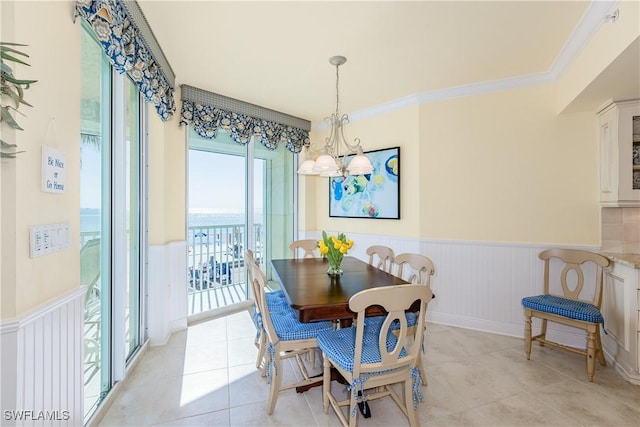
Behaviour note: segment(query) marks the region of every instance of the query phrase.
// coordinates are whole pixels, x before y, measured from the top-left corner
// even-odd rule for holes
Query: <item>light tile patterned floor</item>
[[[421,426],[640,426],[640,388],[624,381],[610,366],[604,367],[597,364],[594,383],[587,382],[584,358],[562,350],[534,345],[531,361],[526,360],[521,339],[507,337],[428,323],[424,362],[429,385],[422,388],[425,400],[418,409]],[[324,414],[321,401],[321,386],[299,395],[293,389],[281,393],[274,413],[270,416],[265,413],[269,387],[254,366],[257,351],[253,345],[255,330],[248,315],[245,311],[196,325],[173,336],[167,345],[150,349],[103,419],[101,425],[223,426],[338,426],[339,422],[332,410]],[[360,426],[405,426],[408,422],[390,398],[370,402],[373,418],[357,420]],[[293,365],[286,363],[284,382],[296,375]],[[314,372],[321,372],[319,359]]]

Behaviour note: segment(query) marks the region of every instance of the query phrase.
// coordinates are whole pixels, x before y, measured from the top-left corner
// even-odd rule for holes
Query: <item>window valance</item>
[[[137,85],[140,92],[147,102],[153,102],[157,112],[164,122],[173,114],[176,109],[173,95],[175,76],[169,64],[161,50],[137,2],[120,0],[77,0],[75,10],[75,16],[81,16],[89,23],[113,66],[120,73],[126,73]]]
[[[182,101],[181,125],[192,125],[196,133],[205,138],[215,138],[218,129],[222,129],[228,133],[232,140],[238,143],[247,144],[253,135],[267,148],[274,149],[282,142],[291,152],[298,153],[306,146],[310,144],[309,136],[310,122],[300,118],[217,94],[186,85],[181,85]]]

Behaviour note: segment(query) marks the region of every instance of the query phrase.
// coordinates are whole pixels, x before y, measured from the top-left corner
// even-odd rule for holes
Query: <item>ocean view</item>
[[[188,213],[188,227],[197,227],[219,225],[236,225],[244,223],[245,215],[241,212],[226,212],[196,211]],[[80,232],[97,232],[100,228],[100,209],[81,209],[80,228]],[[265,221],[262,213],[256,213],[253,221],[257,224],[261,224]]]

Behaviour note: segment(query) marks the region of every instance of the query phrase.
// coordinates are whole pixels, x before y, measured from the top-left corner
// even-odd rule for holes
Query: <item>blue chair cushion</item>
[[[273,311],[277,311],[284,308],[291,308],[288,303],[282,291],[273,291],[271,292],[266,292],[265,297],[268,309],[273,312]]]
[[[350,327],[341,329],[328,331],[320,333],[317,337],[318,345],[325,354],[341,367],[348,371],[352,371],[354,363],[355,349],[356,327]],[[361,363],[378,363],[382,361],[378,345],[379,334],[382,321],[374,319],[367,319],[363,335],[363,345]],[[386,342],[387,349],[390,351],[394,348],[397,342],[396,336],[390,330],[387,331]],[[403,348],[399,356],[401,358],[407,355],[406,350]]]
[[[279,339],[285,341],[308,339],[315,338],[320,332],[333,330],[333,324],[329,321],[319,322],[303,323],[298,320],[295,315],[295,311],[289,307],[292,311],[278,312],[270,312],[271,320]]]
[[[407,322],[407,326],[410,327],[417,325],[417,317],[418,319],[417,313],[413,312],[406,312],[405,315]],[[385,316],[374,316],[366,318],[365,323],[370,322],[376,322],[381,325],[385,318]],[[400,322],[396,321],[392,323],[391,328],[393,330],[400,330]]]
[[[573,319],[595,323],[600,323],[604,324],[604,320],[600,311],[595,305],[552,295],[545,294],[536,296],[528,297],[522,299],[522,306],[539,311],[558,315]]]

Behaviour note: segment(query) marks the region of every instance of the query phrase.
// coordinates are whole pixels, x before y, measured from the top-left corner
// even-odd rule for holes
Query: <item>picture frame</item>
[[[374,169],[372,174],[357,176],[348,175],[343,177],[334,177],[329,179],[329,216],[340,218],[400,219],[400,174],[401,170],[400,153],[400,147],[392,147],[383,149],[368,151],[363,154],[370,159]],[[355,156],[350,154],[347,158],[347,164]]]

